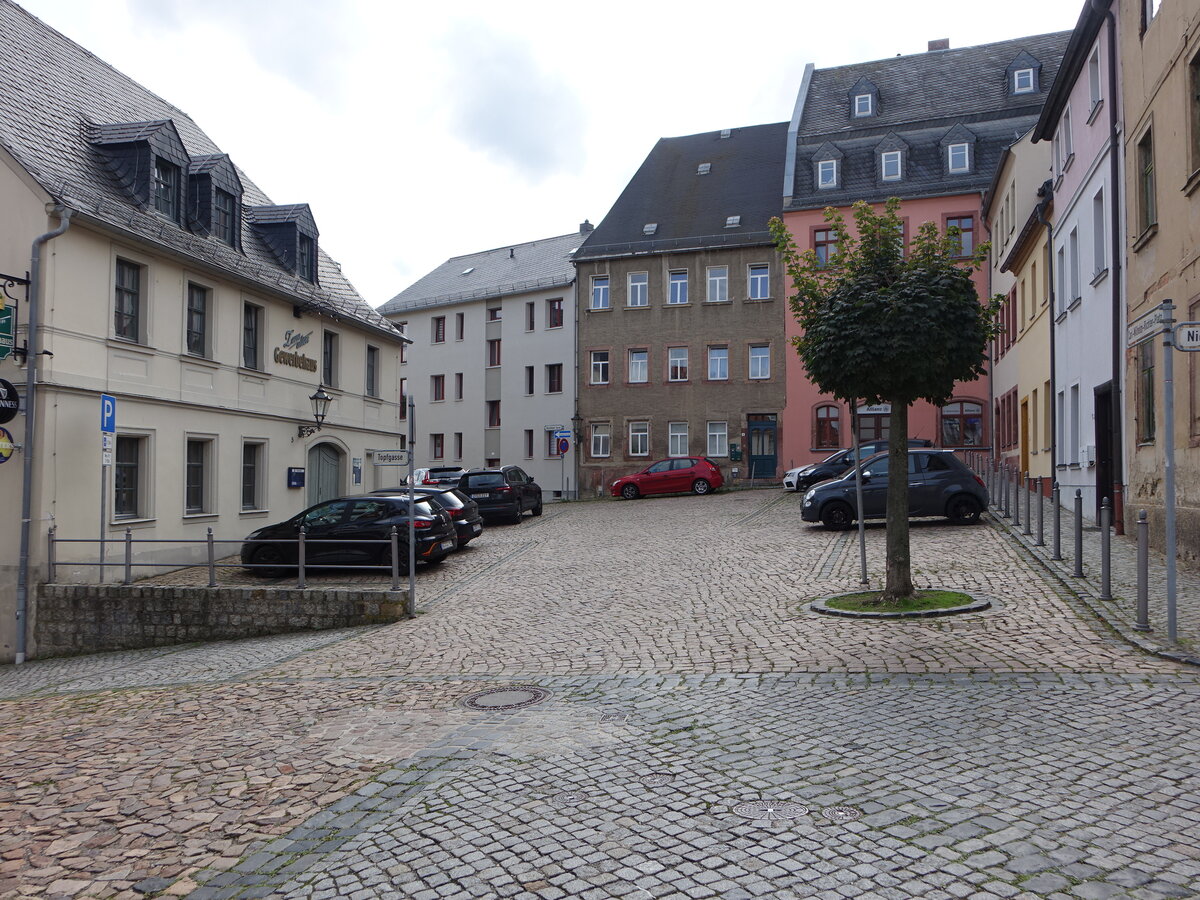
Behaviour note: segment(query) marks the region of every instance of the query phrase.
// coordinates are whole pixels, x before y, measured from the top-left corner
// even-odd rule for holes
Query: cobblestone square
[[[0,897],[386,898],[1200,897],[1200,669],[1142,652],[1099,621],[1064,582],[992,524],[961,528],[934,521],[913,524],[915,580],[987,596],[993,609],[959,618],[868,623],[817,616],[807,601],[859,587],[857,537],[801,524],[798,495],[747,490],[711,496],[560,504],[521,525],[491,528],[465,551],[418,575],[418,618],[389,626],[42,661],[0,671],[4,724],[0,728]],[[869,571],[882,573],[883,528],[867,529]],[[497,687],[496,709],[461,701]],[[332,584],[371,576],[320,575]]]

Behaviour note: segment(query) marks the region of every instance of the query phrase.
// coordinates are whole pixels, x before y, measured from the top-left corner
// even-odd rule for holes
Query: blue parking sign
[[[106,394],[101,394],[101,429],[102,433],[114,433],[116,422],[116,401],[114,397]]]

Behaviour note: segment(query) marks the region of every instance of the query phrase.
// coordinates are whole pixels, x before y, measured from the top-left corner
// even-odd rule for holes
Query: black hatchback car
[[[480,535],[483,530],[483,521],[477,504],[457,488],[447,487],[420,486],[413,489],[414,495],[442,507],[451,518],[456,529],[459,548],[466,546],[469,542]],[[373,491],[372,495],[388,495],[406,497],[409,489],[405,485],[394,488]]]
[[[305,528],[305,566],[365,565],[391,567],[392,561],[390,537],[393,526],[398,530],[401,571],[408,572],[408,499],[400,496],[361,496],[333,500],[315,505],[285,521],[256,530],[247,537],[241,548],[241,562],[256,571],[271,574],[298,564],[298,541],[301,526]],[[416,558],[419,562],[438,563],[455,549],[457,540],[453,521],[445,511],[423,500],[417,500],[413,522],[416,539]]]
[[[474,469],[462,476],[458,486],[461,491],[477,503],[481,514],[486,518],[502,518],[518,522],[527,509],[535,517],[543,514],[542,490],[525,471],[516,465],[507,465],[496,468]]]
[[[978,521],[989,500],[985,483],[949,450],[920,449],[908,451],[909,517],[945,516],[957,524],[971,524]],[[804,496],[801,517],[806,522],[820,522],[830,529],[847,529],[858,517],[855,472],[852,468],[840,478],[823,482],[809,489]],[[886,518],[889,457],[884,452],[865,460],[859,465],[862,472],[862,519]]]

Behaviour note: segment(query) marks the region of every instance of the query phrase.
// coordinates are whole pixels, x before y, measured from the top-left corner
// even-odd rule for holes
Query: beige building
[[[235,553],[241,537],[321,499],[364,490],[373,450],[397,448],[400,334],[365,303],[320,246],[318,229],[307,205],[275,206],[185,114],[124,76],[14,5],[0,0],[4,32],[24,48],[0,62],[6,83],[23,89],[0,93],[0,161],[0,270],[21,277],[30,268],[34,238],[67,227],[40,247],[40,272],[28,303],[20,283],[7,288],[16,314],[15,352],[0,363],[0,377],[17,385],[23,412],[5,426],[19,447],[0,470],[0,573],[0,660],[36,655],[36,585],[46,577],[49,528],[56,529],[59,580],[97,580],[100,538],[107,542],[108,581],[119,577],[120,543],[128,528],[134,539],[135,576],[205,557],[204,538],[211,527],[221,555]],[[312,400],[321,384],[330,401],[322,429],[316,430]],[[102,396],[112,397],[111,442],[102,446]]]
[[[1200,3],[1195,0],[1167,0],[1161,3],[1119,3],[1123,87],[1126,215],[1127,319],[1130,324],[1166,300],[1174,302],[1176,321],[1200,321],[1200,137]],[[1174,445],[1178,548],[1181,557],[1200,560],[1200,354],[1174,351],[1174,433],[1166,433],[1163,420],[1164,403],[1163,340],[1150,337],[1125,352],[1128,489],[1125,496],[1126,523],[1135,522],[1140,509],[1148,510],[1152,540],[1163,546],[1165,446]]]
[[[1049,313],[1050,259],[1047,229],[1044,224],[1051,210],[1052,196],[1049,180],[1050,152],[1048,143],[1032,143],[1029,131],[1004,151],[984,207],[992,247],[990,257],[990,294],[1004,296],[1000,319],[1003,330],[992,345],[992,396],[996,454],[1016,471],[1044,479],[1044,490],[1048,491],[1054,471],[1052,459],[1053,415]]]
[[[401,363],[402,393],[413,398],[415,418],[414,458],[416,466],[460,466],[467,468],[516,463],[532,476],[548,499],[572,495],[575,490],[573,467],[577,449],[569,438],[567,453],[560,453],[557,433],[571,431],[574,411],[576,374],[575,338],[576,310],[572,255],[592,229],[587,222],[577,232],[451,258],[378,309],[413,340]]]

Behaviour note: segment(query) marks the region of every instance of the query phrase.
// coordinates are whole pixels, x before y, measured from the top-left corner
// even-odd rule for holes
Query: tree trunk
[[[908,437],[908,404],[893,401],[891,405],[889,443],[889,463],[886,522],[886,583],[882,601],[886,603],[912,594],[909,522]]]

